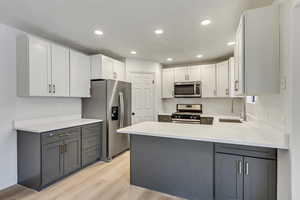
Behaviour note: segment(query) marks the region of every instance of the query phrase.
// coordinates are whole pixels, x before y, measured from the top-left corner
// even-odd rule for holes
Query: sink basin
[[[226,119],[222,118],[224,119],[219,119],[219,122],[232,123],[241,123],[243,122],[239,119]]]

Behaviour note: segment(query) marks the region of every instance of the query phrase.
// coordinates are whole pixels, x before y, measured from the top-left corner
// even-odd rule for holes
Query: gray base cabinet
[[[63,141],[59,141],[47,144],[43,144],[42,149],[42,184],[45,185],[49,184],[53,182],[63,176],[64,173],[63,168],[63,155],[61,152],[61,146],[63,145]]]
[[[276,172],[276,161],[272,160],[261,159],[253,158],[246,157],[244,160],[245,168],[246,168],[246,172],[244,176],[244,200],[276,200],[277,195],[276,190],[277,183]]]
[[[272,149],[248,147],[244,147],[235,145],[216,145],[215,164],[215,194],[216,200],[276,200],[277,196],[277,175],[276,152]]]
[[[243,174],[242,169],[243,157],[234,155],[216,153],[215,158],[215,192],[215,199],[218,200],[242,200],[243,198]]]
[[[82,168],[82,167],[97,161],[100,159],[101,151],[100,153],[101,146],[102,122],[93,124],[70,128],[43,133],[35,133],[20,131],[18,131],[18,183],[25,186],[36,190],[40,190],[49,185]],[[89,148],[93,149],[93,156],[90,156],[89,152],[90,152]]]
[[[100,159],[101,155],[102,155],[101,150],[101,135],[97,134],[101,131],[102,127],[103,126],[92,125],[94,124],[90,125],[89,125],[82,127],[82,165],[85,166],[86,166]]]

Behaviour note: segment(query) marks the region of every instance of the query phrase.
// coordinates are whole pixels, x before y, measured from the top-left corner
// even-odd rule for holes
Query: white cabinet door
[[[200,76],[201,78],[200,73],[200,66],[192,66],[188,68],[188,73],[189,71],[188,76],[188,80],[191,81],[200,81]]]
[[[173,98],[174,96],[174,69],[172,68],[168,68],[166,69],[162,69],[162,98]]]
[[[174,70],[175,78],[175,82],[182,82],[190,80],[187,78],[189,78],[188,75],[188,67],[178,67],[180,68],[175,68]]]
[[[92,55],[91,57],[90,55],[91,69],[91,79],[100,79],[104,78],[102,76],[102,55]]]
[[[114,60],[108,57],[104,56],[102,58],[102,78],[105,79],[114,79],[114,75],[113,77],[114,71]]]
[[[215,65],[204,65],[200,68],[202,87],[202,97],[215,97],[216,95],[216,78],[215,69]]]
[[[113,72],[114,70],[113,74],[113,78],[116,80],[125,81],[125,64],[119,61],[115,60],[114,63]]]
[[[240,21],[239,27],[238,27],[236,35],[236,43],[234,53],[235,58],[234,77],[234,85],[235,95],[238,96],[243,95],[244,91],[244,47],[243,43],[244,39],[244,17],[242,17]]]
[[[51,59],[50,44],[47,42],[33,37],[29,37],[27,41],[29,44],[29,63],[23,63],[25,64],[23,65],[28,64],[29,78],[29,96],[51,96],[50,88],[51,86]],[[22,56],[26,56],[28,55],[24,55]]]
[[[216,82],[217,96],[220,97],[229,97],[229,62],[227,61],[226,61],[216,64]]]
[[[89,56],[83,54],[75,51],[74,50],[70,50],[70,96],[73,97],[90,97],[90,61]]]
[[[52,64],[52,95],[55,96],[59,96],[63,97],[64,96],[69,96],[69,82],[70,84],[69,75],[69,49],[64,47],[52,44],[51,46]]]
[[[235,85],[234,82],[235,65],[235,58],[233,57],[232,56],[229,60],[229,95],[230,97],[234,97],[235,96],[234,85]]]

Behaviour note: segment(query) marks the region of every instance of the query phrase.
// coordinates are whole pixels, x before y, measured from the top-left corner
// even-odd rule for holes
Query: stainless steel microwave
[[[186,98],[190,97],[195,98],[199,98],[202,96],[202,92],[201,83],[200,81],[195,81],[193,82],[175,82],[174,87],[174,96],[177,98]]]

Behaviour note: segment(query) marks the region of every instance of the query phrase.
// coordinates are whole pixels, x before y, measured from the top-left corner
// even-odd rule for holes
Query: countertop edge
[[[40,128],[33,128],[34,125],[26,127],[27,126],[21,127],[15,127],[16,132],[17,131],[21,131],[35,133],[39,134],[52,131],[60,130],[62,129],[76,127],[84,125],[92,124],[96,123],[103,122],[103,120],[97,119],[78,119],[80,120],[85,120],[83,121],[77,121],[79,120],[77,119],[72,122],[72,120],[67,121],[55,122],[56,123],[64,123],[66,124],[61,124],[56,127],[50,128],[44,128],[46,129]],[[49,123],[48,125],[50,126],[53,125]],[[47,124],[43,124],[43,125],[47,126]],[[36,126],[40,126],[40,124],[39,124]],[[54,124],[53,126],[55,126]]]
[[[185,136],[183,137],[171,135],[166,134],[166,135],[157,134],[153,133],[148,133],[129,131],[131,132],[119,130],[117,132],[121,134],[140,135],[145,136],[160,137],[167,138],[180,139],[187,140],[200,141],[207,142],[222,143],[229,144],[242,145],[260,147],[271,148],[285,150],[289,150],[289,147],[285,145],[275,145],[258,143],[246,142],[240,142],[235,140],[223,139],[215,139],[203,138],[189,137]]]

